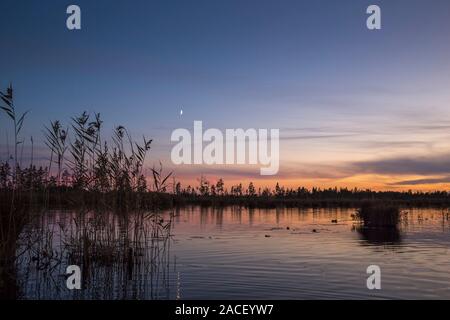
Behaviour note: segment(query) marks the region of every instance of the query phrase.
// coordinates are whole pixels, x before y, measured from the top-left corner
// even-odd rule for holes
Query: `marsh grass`
[[[356,215],[356,219],[362,222],[364,226],[368,227],[385,228],[390,228],[397,227],[400,221],[401,215],[399,207],[394,205],[385,204],[373,202],[364,202],[361,207],[357,210]]]
[[[141,143],[135,142],[125,127],[117,126],[114,130],[110,143],[102,139],[102,121],[100,115],[96,113],[92,116],[86,112],[72,118],[70,124],[65,128],[59,120],[51,121],[49,126],[44,128],[45,143],[49,149],[49,162],[46,168],[33,165],[33,141],[31,137],[31,161],[27,168],[22,162],[24,140],[20,137],[27,112],[18,113],[13,100],[13,89],[10,85],[0,96],[3,104],[1,108],[10,120],[14,129],[14,151],[12,156],[8,150],[7,161],[0,163],[0,296],[14,298],[20,293],[8,289],[17,285],[17,268],[28,264],[30,271],[47,276],[68,263],[82,265],[84,274],[92,274],[96,268],[116,268],[113,278],[125,270],[128,278],[132,278],[136,268],[155,267],[154,263],[162,257],[161,242],[165,248],[170,238],[171,218],[163,218],[159,212],[160,200],[154,201],[155,196],[162,199],[167,187],[167,181],[171,174],[164,174],[161,165],[159,170],[153,169],[154,189],[156,196],[148,194],[147,181],[143,174],[146,157],[152,142],[144,137]],[[75,208],[79,214],[68,224],[53,224],[48,219],[47,213],[51,207],[62,208]]]
[[[18,291],[16,298],[26,295],[32,295],[40,298],[65,299],[70,297],[80,299],[120,299],[167,298],[170,274],[170,245],[173,213],[136,212],[124,214],[108,211],[82,211],[72,212],[50,211],[30,223],[17,242],[17,257],[16,268],[18,275],[17,285],[22,291]],[[83,290],[76,292],[67,291],[65,287],[65,268],[72,264],[78,265],[82,270]]]

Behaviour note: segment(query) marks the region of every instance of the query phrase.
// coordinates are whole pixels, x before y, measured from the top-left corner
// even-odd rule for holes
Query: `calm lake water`
[[[377,230],[362,229],[353,220],[354,209],[244,209],[230,208],[218,209],[193,207],[173,212],[172,223],[152,238],[149,224],[141,224],[109,214],[107,218],[98,220],[95,213],[49,212],[43,221],[28,228],[39,231],[39,240],[28,234],[22,239],[23,243],[17,250],[25,250],[18,263],[19,297],[26,299],[348,299],[384,299],[397,298],[404,299],[425,298],[450,299],[450,226],[447,213],[436,209],[404,209],[399,229]],[[69,263],[83,264],[83,289],[71,291],[66,288],[65,269]],[[378,265],[381,269],[381,290],[368,290],[366,286],[368,265]],[[76,251],[93,250],[96,257],[86,259]],[[169,211],[161,215],[161,226],[170,219]],[[96,227],[100,232],[91,232]],[[91,236],[97,237],[95,244]],[[124,249],[134,247],[133,251]]]

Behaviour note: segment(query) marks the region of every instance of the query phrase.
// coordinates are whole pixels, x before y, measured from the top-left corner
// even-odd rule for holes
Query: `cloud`
[[[446,177],[436,178],[429,178],[410,180],[406,180],[393,183],[388,184],[390,185],[397,186],[416,185],[429,184],[433,184],[450,183],[450,176],[444,176]]]
[[[404,148],[421,147],[425,147],[429,148],[434,144],[430,142],[420,141],[412,141],[414,140],[408,141],[371,141],[367,140],[369,141],[360,141],[354,142],[354,145],[357,145],[364,148],[372,148],[370,149],[377,148]]]
[[[279,173],[269,178],[274,179],[284,180],[301,179],[314,179],[323,181],[338,180],[344,179],[364,174],[386,175],[397,176],[423,176],[423,178],[414,180],[405,180],[388,184],[392,186],[449,183],[450,183],[450,154],[441,154],[428,157],[403,157],[380,159],[367,161],[349,162],[311,163],[281,162]],[[239,179],[253,179],[257,180],[267,178],[259,176],[259,166],[202,166],[185,166],[172,168],[182,176],[187,177],[197,177],[201,174],[212,176],[218,176]]]
[[[350,164],[348,168],[352,169],[356,173],[390,174],[391,175],[429,175],[450,174],[450,154],[443,154],[429,157],[403,157],[355,162]]]
[[[172,165],[166,167],[166,170],[173,171],[177,177],[187,179],[192,179],[200,177],[200,175],[204,175],[208,177],[221,177],[226,179],[261,180],[282,180],[305,179],[328,180],[342,179],[353,175],[337,165],[330,165],[314,163],[281,163],[279,171],[276,175],[270,176],[260,176],[260,165],[185,165],[176,166]]]
[[[324,135],[308,135],[288,136],[282,136],[281,135],[280,140],[302,140],[321,139],[327,139],[342,138],[356,136],[358,135],[354,134],[326,134]]]
[[[173,172],[177,176],[185,178],[198,178],[202,175],[214,177],[232,178],[239,179],[237,178],[248,179],[257,179],[260,177],[260,173],[259,166],[241,165],[234,165],[230,166],[224,165],[180,165],[178,166],[170,164],[166,169]]]

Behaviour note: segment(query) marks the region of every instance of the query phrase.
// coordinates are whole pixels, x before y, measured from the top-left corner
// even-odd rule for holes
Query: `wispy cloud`
[[[426,157],[402,157],[383,159],[368,161],[362,161],[351,163],[350,166],[354,171],[356,173],[370,173],[379,174],[402,175],[413,175],[411,174],[423,175],[450,174],[450,153]]]
[[[421,179],[407,180],[399,181],[394,183],[390,183],[389,185],[398,186],[419,185],[430,184],[435,184],[450,183],[450,176],[444,176],[446,177],[436,178],[427,178]]]
[[[348,137],[357,136],[357,134],[320,134],[316,135],[298,135],[284,136],[280,136],[280,140],[304,140],[323,139],[327,139],[344,138]]]

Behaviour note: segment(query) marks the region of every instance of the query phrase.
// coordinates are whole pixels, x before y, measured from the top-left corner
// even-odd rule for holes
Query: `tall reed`
[[[13,171],[14,183],[17,179],[18,155],[18,146],[24,142],[23,140],[20,140],[20,135],[26,115],[27,115],[28,111],[21,114],[16,113],[16,108],[14,103],[13,88],[11,84],[6,90],[6,92],[4,93],[0,91],[0,97],[6,105],[0,107],[8,116],[11,120],[13,124],[14,130],[14,166]]]

